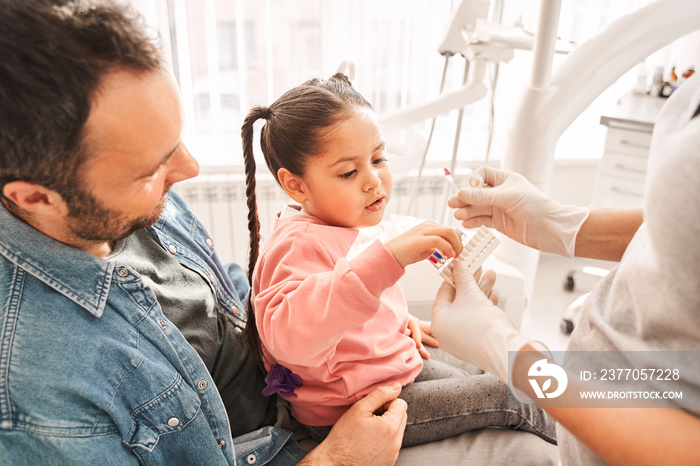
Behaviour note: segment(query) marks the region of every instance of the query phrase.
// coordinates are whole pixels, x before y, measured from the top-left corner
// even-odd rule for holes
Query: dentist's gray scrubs
[[[644,207],[644,221],[629,245],[618,267],[607,276],[591,294],[583,314],[569,344],[569,351],[700,351],[700,215],[700,75],[696,74],[676,90],[662,109],[655,126],[651,144]],[[700,410],[697,401],[700,396],[700,357],[679,368],[680,380],[673,387],[682,387],[684,400],[678,400],[676,406],[700,417]],[[557,431],[562,464],[606,464],[559,425]]]

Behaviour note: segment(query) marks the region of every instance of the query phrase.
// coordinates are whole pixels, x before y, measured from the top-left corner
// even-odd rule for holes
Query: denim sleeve
[[[99,435],[86,437],[60,436],[46,436],[17,430],[9,431],[0,429],[0,463],[10,465],[48,465],[55,466],[108,464],[131,465],[138,465],[138,460],[122,443],[120,434]]]
[[[244,306],[247,304],[248,295],[250,291],[250,285],[243,269],[239,264],[232,262],[223,264],[226,272],[232,283],[237,294]]]

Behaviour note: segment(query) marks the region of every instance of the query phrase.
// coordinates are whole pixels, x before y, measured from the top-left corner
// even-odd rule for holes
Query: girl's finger
[[[422,343],[425,345],[433,347],[439,347],[439,343],[437,339],[433,336],[432,335],[424,334],[423,336]]]

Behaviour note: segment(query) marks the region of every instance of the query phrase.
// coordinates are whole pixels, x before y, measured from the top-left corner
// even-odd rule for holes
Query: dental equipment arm
[[[550,77],[561,0],[542,2],[540,13],[540,25],[537,32],[532,75],[530,83],[520,101],[509,138],[504,168],[520,173],[540,188],[548,187],[556,141],[582,111],[599,95],[627,71],[658,49],[677,38],[698,29],[700,22],[700,3],[695,0],[660,0],[618,19],[606,27],[595,37],[577,47],[562,63]]]
[[[626,72],[656,50],[682,36],[697,29],[700,22],[700,3],[695,0],[659,0],[618,19],[603,29],[601,33],[576,48],[551,75],[552,59],[555,49],[558,22],[561,0],[542,0],[540,4],[540,21],[536,32],[531,79],[518,104],[508,137],[508,144],[501,168],[520,173],[546,194],[548,190],[553,166],[555,147],[558,139],[580,113],[602,92]],[[512,242],[503,242],[496,255],[499,259],[518,268],[526,280],[526,294],[531,295],[538,258],[538,254]]]
[[[429,101],[410,105],[382,115],[383,125],[408,126],[448,112],[454,109],[462,108],[485,97],[488,90],[483,83],[484,72],[480,69],[469,79],[465,79],[462,88],[443,94],[443,84],[440,88],[440,95]],[[471,37],[478,20],[482,20],[487,17],[490,5],[489,0],[464,0],[455,12],[453,16],[445,38],[438,48],[438,52],[446,57],[445,68],[443,72],[443,83],[447,68],[447,64],[452,55],[461,54],[469,59],[474,55],[469,52],[470,48]],[[506,61],[512,59],[512,49],[509,56]]]
[[[463,56],[471,63],[472,67],[469,78],[459,89],[440,95],[430,101],[414,104],[382,115],[382,122],[387,125],[406,126],[464,107],[485,97],[488,90],[483,82],[485,75],[485,64],[490,63],[508,63],[513,57],[514,49],[529,50],[534,47],[534,38],[519,27],[491,23],[486,20],[490,6],[490,0],[463,0],[453,15],[445,37],[437,51],[447,58],[459,54]],[[554,53],[567,54],[573,50],[573,43],[565,41],[555,41]]]

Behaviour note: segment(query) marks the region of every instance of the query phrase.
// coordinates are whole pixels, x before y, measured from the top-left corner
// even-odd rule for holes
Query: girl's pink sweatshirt
[[[330,226],[316,217],[300,214],[277,219],[274,231],[264,247],[254,273],[253,290],[256,324],[262,340],[267,370],[273,365],[282,365],[302,377],[303,383],[289,399],[293,415],[303,424],[315,426],[332,425],[355,402],[377,387],[399,381],[402,386],[412,382],[422,369],[422,362],[414,341],[405,334],[409,316],[405,299],[397,283],[405,271],[382,243],[377,239],[357,255],[350,251],[360,234],[360,229]]]

